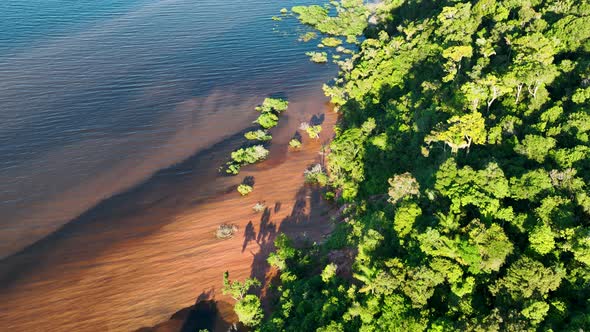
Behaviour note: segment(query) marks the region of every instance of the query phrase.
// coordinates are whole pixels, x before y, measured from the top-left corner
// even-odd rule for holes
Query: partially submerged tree
[[[260,281],[255,278],[249,278],[242,282],[229,280],[229,272],[225,271],[223,278],[223,284],[222,293],[226,295],[230,295],[236,302],[234,309],[240,321],[247,326],[254,327],[258,325],[263,318],[263,314],[260,301],[258,297],[251,294],[247,294],[252,287],[260,286]]]

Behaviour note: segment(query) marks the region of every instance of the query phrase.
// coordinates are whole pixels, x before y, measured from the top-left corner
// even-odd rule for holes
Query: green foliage
[[[438,1],[386,0],[377,5],[363,7],[361,1],[336,1],[325,7],[299,10],[303,22],[326,34],[350,37],[358,26],[341,24],[353,17],[364,17],[364,38],[352,58],[338,62],[341,71],[332,84],[324,86],[324,92],[338,108],[341,119],[327,157],[329,183],[338,203],[344,203],[335,233],[322,244],[291,251],[288,259],[273,258],[280,267],[280,284],[273,316],[261,325],[261,331],[565,331],[586,330],[590,323],[590,186],[590,6],[582,1],[516,1],[512,0]]]
[[[520,154],[524,155],[530,159],[534,160],[540,163],[544,162],[550,151],[554,148],[556,144],[556,139],[549,137],[544,137],[537,135],[527,135],[524,139],[520,144],[515,147],[515,151]]]
[[[250,294],[251,295],[246,295],[243,299],[237,302],[234,307],[234,310],[238,317],[239,321],[243,323],[245,326],[254,327],[258,326],[261,322],[264,316],[260,300],[257,296]]]
[[[225,295],[230,295],[234,300],[239,301],[245,298],[248,291],[253,287],[260,286],[260,281],[255,278],[247,278],[244,282],[234,281],[229,280],[229,272],[226,271],[223,276],[223,284],[222,293]]]
[[[294,149],[299,149],[302,145],[301,141],[295,138],[294,138],[289,141],[289,146]]]
[[[278,119],[279,121],[278,115],[272,112],[265,112],[261,114],[260,113],[259,117],[253,122],[258,124],[265,129],[269,129],[278,125]]]
[[[272,139],[272,136],[267,133],[266,131],[262,130],[256,130],[254,131],[250,131],[248,132],[244,135],[246,139],[251,140],[264,141],[268,141]]]
[[[326,283],[330,282],[336,275],[337,267],[337,265],[333,263],[329,263],[324,269],[321,274],[322,280]]]
[[[309,42],[309,41],[317,38],[317,33],[312,31],[310,31],[300,35],[299,37],[299,41],[305,42]]]
[[[257,145],[245,148],[241,148],[231,153],[231,157],[232,161],[228,162],[227,165],[226,172],[230,174],[238,174],[241,166],[255,163],[262,160],[266,159],[269,153],[270,152],[261,145]]]
[[[288,106],[288,101],[282,99],[274,98],[266,98],[262,104],[255,109],[262,114],[253,122],[258,124],[265,129],[267,129],[277,126],[279,118],[278,115],[283,112],[287,110]]]
[[[312,5],[310,6],[296,6],[292,7],[291,11],[296,14],[299,15],[298,18],[303,24],[308,24],[313,26],[317,25],[328,17],[328,10],[325,8],[318,5]]]
[[[317,164],[311,167],[311,168],[304,171],[305,180],[307,183],[318,184],[321,186],[323,186],[327,185],[328,181],[328,177],[325,172],[324,169],[321,164]]]
[[[256,107],[256,111],[263,113],[274,112],[279,113],[279,114],[287,110],[289,102],[286,100],[278,98],[267,98],[266,97],[261,106]]]
[[[242,323],[247,326],[252,327],[259,325],[263,318],[263,313],[260,300],[257,296],[251,294],[247,294],[250,288],[260,286],[260,280],[253,278],[248,278],[243,283],[238,281],[229,281],[229,272],[225,272],[223,278],[223,284],[222,293],[231,296],[236,302],[234,309],[235,312]]]
[[[324,45],[328,47],[336,47],[342,44],[342,40],[337,38],[331,37],[326,37],[328,38],[323,38],[321,42]]]
[[[237,190],[242,196],[246,196],[247,195],[253,191],[253,187],[249,185],[245,184],[240,184],[239,186],[238,184]]]
[[[420,188],[419,184],[413,176],[408,172],[400,175],[396,175],[388,180],[390,186],[388,192],[390,198],[390,202],[394,203],[394,204],[405,197],[414,196],[418,196],[420,193]]]
[[[285,270],[287,265],[287,261],[295,256],[296,252],[292,245],[291,241],[285,234],[281,233],[277,237],[274,242],[276,250],[269,255],[268,262],[271,266],[278,268],[280,270]]]
[[[322,129],[321,125],[311,125],[307,122],[303,122],[300,126],[300,129],[306,131],[306,132],[311,139],[318,139]]]
[[[310,57],[310,61],[314,62],[315,63],[324,63],[328,62],[327,52],[319,52],[309,51],[311,52],[306,52],[306,55]]]

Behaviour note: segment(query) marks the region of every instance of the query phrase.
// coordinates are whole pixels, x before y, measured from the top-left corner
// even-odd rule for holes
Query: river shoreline
[[[321,146],[329,141],[337,117],[318,88],[319,93],[304,99],[291,101],[290,108],[274,130],[269,160],[246,168],[236,177],[218,176],[217,165],[229,155],[230,151],[245,141],[237,134],[224,143],[173,167],[178,175],[178,169],[187,168],[186,176],[180,175],[170,183],[158,183],[160,172],[139,187],[101,203],[101,207],[90,211],[51,236],[0,263],[3,299],[0,309],[0,325],[19,330],[34,330],[39,327],[56,331],[64,330],[93,331],[99,330],[120,331],[136,330],[143,326],[153,326],[167,319],[180,309],[191,305],[203,294],[227,302],[231,302],[220,294],[222,272],[229,270],[233,278],[257,277],[264,281],[267,271],[266,256],[271,251],[274,237],[278,232],[319,240],[331,230],[328,213],[330,209],[313,187],[304,184],[303,170],[320,160]],[[323,130],[320,140],[303,139],[302,151],[289,151],[288,143],[302,121],[309,121],[313,117],[323,120]],[[222,223],[236,223],[240,230],[233,239],[222,241],[213,236],[215,228]],[[247,175],[255,178],[254,193],[241,198],[234,187]],[[251,209],[257,201],[265,201],[269,208],[261,215]]]

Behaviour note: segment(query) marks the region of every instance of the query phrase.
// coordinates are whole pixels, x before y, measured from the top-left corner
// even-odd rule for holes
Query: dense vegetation
[[[342,114],[329,157],[329,190],[343,206],[343,218],[330,238],[322,245],[295,246],[281,235],[268,262],[280,270],[280,281],[275,293],[273,313],[258,326],[263,331],[579,331],[590,329],[590,81],[590,4],[585,0],[440,0],[387,0],[374,11],[376,25],[362,25],[366,38],[353,58],[340,62],[341,76],[325,90]],[[329,9],[317,6],[293,8],[303,22],[332,35],[348,35],[350,27],[356,34],[359,25],[346,25],[347,19],[362,17],[365,23],[370,13],[359,1],[343,1],[337,6],[339,15],[326,20]],[[313,177],[324,172],[310,170],[307,175]]]

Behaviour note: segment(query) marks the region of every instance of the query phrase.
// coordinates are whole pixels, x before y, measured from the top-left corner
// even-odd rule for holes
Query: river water
[[[320,86],[336,74],[336,66],[312,64],[305,55],[319,42],[299,43],[296,37],[307,30],[287,15],[281,23],[269,19],[284,7],[320,2],[316,0],[281,1],[249,0],[4,0],[0,2],[0,299],[0,325],[15,330],[39,331],[104,330],[123,331],[159,321],[198,294],[187,293],[185,288],[200,282],[199,269],[188,271],[178,278],[165,269],[185,269],[214,245],[204,236],[207,249],[193,251],[191,261],[185,261],[196,240],[179,241],[174,253],[165,243],[183,235],[187,225],[194,226],[193,235],[204,232],[188,217],[157,240],[145,240],[199,202],[224,192],[231,181],[217,176],[216,170],[232,149],[244,142],[241,136],[258,114],[252,109],[267,96],[286,96],[292,104],[283,127],[296,128],[298,122],[326,107]],[[317,152],[311,152],[285,171],[298,172]],[[284,149],[292,132],[277,135]],[[207,283],[217,283],[217,270]],[[289,199],[291,192],[276,193]],[[92,310],[82,307],[93,300]],[[150,259],[156,270],[145,265]],[[163,261],[175,263],[166,268]]]
[[[297,43],[297,22],[291,18],[278,23],[269,19],[283,7],[314,2],[308,1],[227,0],[222,2],[211,0],[3,0],[0,5],[0,257],[5,257],[37,241],[101,201],[146,179],[158,170],[180,161],[246,128],[255,115],[251,109],[267,95],[300,95],[334,74],[334,68],[310,64],[304,54],[316,44]]]

